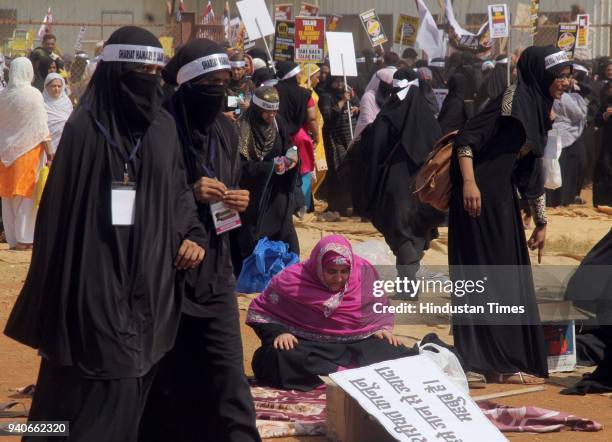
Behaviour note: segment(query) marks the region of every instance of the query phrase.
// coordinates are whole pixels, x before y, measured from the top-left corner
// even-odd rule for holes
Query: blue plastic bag
[[[244,260],[242,268],[237,283],[236,290],[240,293],[257,293],[263,291],[273,276],[277,274],[285,268],[299,262],[299,256],[293,252],[289,252],[289,248],[287,244],[281,241],[271,241],[267,237],[263,237],[258,242],[252,254]]]

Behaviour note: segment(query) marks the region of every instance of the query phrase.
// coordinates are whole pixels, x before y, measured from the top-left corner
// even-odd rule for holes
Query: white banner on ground
[[[333,76],[340,76],[344,75],[349,76],[358,76],[357,70],[354,45],[353,36],[351,32],[327,32],[326,36],[328,48],[330,64],[330,71]]]
[[[236,3],[243,22],[245,26],[250,39],[251,40],[255,40],[275,33],[275,28],[264,0],[243,0]]]
[[[413,442],[425,440],[434,441],[452,441],[456,440],[497,442],[507,440],[504,436],[487,418],[472,399],[449,379],[434,362],[424,355],[419,355],[375,364],[362,368],[347,370],[329,375],[331,379],[359,403],[361,407],[371,415],[398,441]]]

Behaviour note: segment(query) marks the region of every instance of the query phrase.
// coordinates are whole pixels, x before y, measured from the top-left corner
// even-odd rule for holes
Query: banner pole
[[[270,63],[272,69],[275,74],[277,73],[273,59],[266,39],[263,35],[257,17],[255,17],[255,22],[259,32],[260,36],[262,39],[264,43],[266,51],[268,55]]]
[[[354,137],[353,133],[352,120],[350,101],[351,100],[347,100],[348,118],[350,133],[351,139],[352,141]],[[345,69],[344,59],[343,54],[341,54],[342,70],[343,75],[345,92],[349,91],[348,90],[348,86],[346,78]]]
[[[507,51],[508,55],[507,56],[508,60],[507,67],[507,86],[509,87],[511,83],[511,74],[512,54],[511,50],[512,48],[511,44],[512,40],[512,28],[510,24],[508,27],[508,32]]]

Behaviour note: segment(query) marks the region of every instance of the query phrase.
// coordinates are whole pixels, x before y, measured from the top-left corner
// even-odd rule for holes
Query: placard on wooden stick
[[[331,74],[335,76],[340,76],[344,75],[349,76],[358,76],[357,70],[354,45],[353,37],[352,33],[346,32],[327,32],[326,36],[328,48]]]

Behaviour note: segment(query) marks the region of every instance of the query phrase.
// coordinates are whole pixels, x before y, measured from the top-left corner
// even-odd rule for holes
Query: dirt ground
[[[498,403],[515,406],[532,405],[571,413],[581,417],[595,420],[604,425],[604,430],[596,433],[576,433],[568,431],[538,435],[530,434],[505,433],[511,441],[612,441],[612,397],[597,395],[585,396],[563,396],[558,393],[562,385],[568,385],[580,378],[581,372],[552,375],[544,391],[500,399]],[[550,210],[547,237],[547,247],[542,264],[577,264],[588,250],[612,228],[612,217],[585,206],[573,206],[569,208]],[[35,383],[38,369],[39,361],[36,351],[19,344],[0,334],[0,403],[18,399],[29,407],[30,400],[14,392],[16,388]],[[312,248],[321,237],[333,233],[343,234],[351,241],[358,242],[381,237],[370,224],[360,223],[358,219],[347,219],[334,223],[322,223],[315,221],[313,215],[307,215],[305,221],[296,223],[302,249],[302,258],[307,257]],[[0,329],[4,329],[5,323],[24,281],[30,261],[30,252],[9,251],[6,244],[0,244]],[[430,331],[435,331],[444,341],[453,342],[446,326],[403,325],[396,327],[395,331],[405,343],[410,345]],[[441,235],[424,257],[424,264],[446,264],[446,253],[447,235],[446,229],[441,229]],[[251,375],[250,359],[259,342],[251,329],[242,325],[246,373]],[[485,389],[472,390],[474,396],[515,389],[521,386],[488,385]],[[271,439],[280,442],[300,441],[305,442],[321,442],[327,439],[319,437]],[[248,305],[248,298],[242,297],[240,303],[243,309]],[[14,438],[0,436],[0,440],[14,441]],[[538,261],[532,255],[533,263]],[[244,310],[240,314],[244,318]]]

